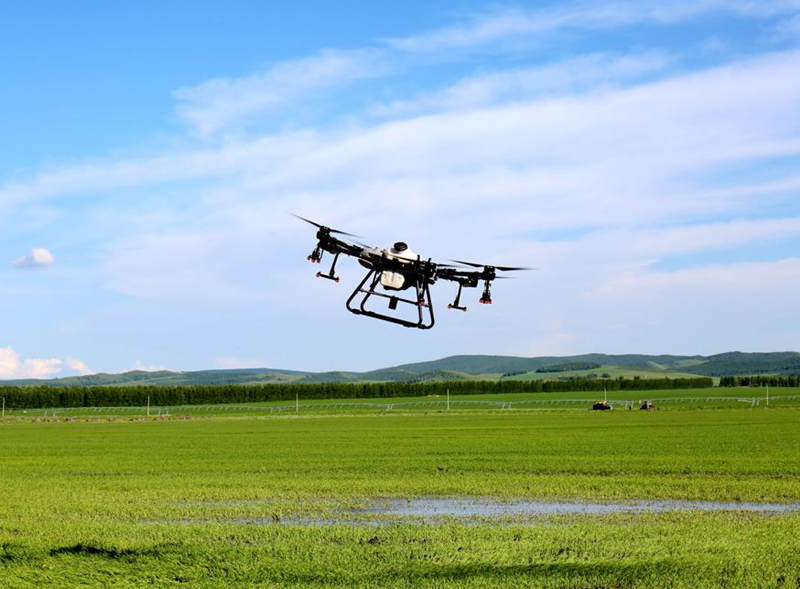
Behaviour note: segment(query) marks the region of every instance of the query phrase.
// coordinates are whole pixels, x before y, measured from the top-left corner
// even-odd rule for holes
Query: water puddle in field
[[[506,525],[541,522],[542,517],[564,515],[606,515],[620,513],[657,513],[683,511],[716,511],[745,512],[775,515],[800,512],[800,503],[769,503],[686,500],[632,500],[624,502],[562,501],[523,500],[503,502],[488,498],[470,497],[423,497],[419,498],[396,498],[376,499],[363,508],[335,508],[326,510],[323,514],[311,505],[304,515],[288,515],[279,511],[255,516],[191,518],[177,520],[145,521],[141,523],[167,523],[185,525],[215,523],[249,525],[322,526],[343,525],[361,527],[375,527],[408,523],[422,523],[433,525],[460,522],[472,524],[495,523]]]
[[[501,502],[484,498],[414,498],[412,499],[391,499],[376,503],[373,507],[360,511],[366,514],[421,517],[426,518],[447,516],[459,518],[478,517],[486,518],[572,514],[601,515],[625,512],[706,511],[744,511],[764,513],[775,513],[800,511],[800,504],[757,503],[747,502],[726,502],[691,500],[633,500],[625,502],[603,502],[523,501]]]

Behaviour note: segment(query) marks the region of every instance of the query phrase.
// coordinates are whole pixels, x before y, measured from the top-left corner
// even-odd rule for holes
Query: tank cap
[[[404,242],[397,242],[393,244],[393,249],[398,252],[402,252],[407,250],[408,249],[408,245]]]

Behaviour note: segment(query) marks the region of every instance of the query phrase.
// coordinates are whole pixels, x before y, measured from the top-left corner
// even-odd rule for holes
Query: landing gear
[[[331,267],[328,274],[326,274],[319,272],[316,273],[316,277],[321,278],[325,278],[333,281],[337,283],[339,282],[340,278],[335,275],[335,267],[339,257],[339,253],[336,253],[333,260]]]
[[[467,306],[460,306],[460,299],[462,292],[463,287],[463,283],[459,282],[458,290],[454,302],[448,305],[448,309],[453,309],[460,310],[466,313],[467,309]]]
[[[416,296],[412,299],[375,290],[380,286],[381,272],[372,268],[353,291],[346,304],[347,309],[353,313],[387,321],[411,328],[430,329],[435,323],[429,286],[427,283],[415,283],[414,287]],[[380,297],[388,299],[388,308],[392,311],[396,311],[400,303],[412,306],[417,309],[417,321],[405,319],[400,316],[377,312],[366,307],[368,300],[373,297]],[[359,295],[363,295],[359,303],[354,302]]]

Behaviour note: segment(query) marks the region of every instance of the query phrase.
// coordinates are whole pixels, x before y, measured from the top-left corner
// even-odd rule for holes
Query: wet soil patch
[[[693,500],[634,500],[623,502],[591,502],[543,501],[527,500],[502,502],[487,498],[463,498],[424,497],[422,498],[394,499],[385,500],[359,512],[367,514],[430,518],[448,516],[458,518],[478,517],[486,518],[553,515],[602,515],[627,512],[706,511],[742,511],[762,513],[780,513],[800,511],[800,504],[707,501]]]

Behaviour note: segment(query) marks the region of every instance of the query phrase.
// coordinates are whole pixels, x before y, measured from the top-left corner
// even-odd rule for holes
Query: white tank
[[[405,279],[403,275],[398,273],[387,271],[383,271],[381,274],[380,283],[385,288],[393,290],[401,290],[405,283]]]
[[[412,261],[418,259],[418,254],[409,248],[405,242],[396,242],[392,247],[385,250],[387,257],[391,259],[406,260]]]
[[[417,261],[418,255],[409,248],[405,242],[396,242],[391,248],[387,248],[384,252],[387,258],[402,261]],[[383,271],[381,274],[380,284],[385,288],[393,290],[402,290],[405,286],[405,277],[400,273],[388,271]]]

